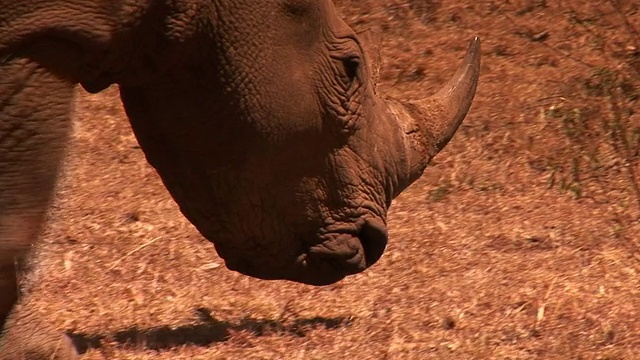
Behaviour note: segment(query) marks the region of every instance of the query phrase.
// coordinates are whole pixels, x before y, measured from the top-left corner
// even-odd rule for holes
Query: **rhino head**
[[[187,218],[213,243],[229,269],[263,279],[286,279],[314,285],[330,284],[367,268],[379,260],[387,244],[386,215],[393,198],[420,176],[432,157],[447,144],[466,115],[474,95],[479,71],[479,39],[472,40],[463,63],[450,81],[434,96],[411,102],[382,97],[376,93],[374,79],[375,68],[359,37],[337,14],[331,1],[249,0],[218,7],[218,2],[192,2],[201,6],[168,16],[163,22],[166,33],[172,34],[163,46],[170,50],[158,54],[177,53],[157,76],[141,80],[119,79],[121,97],[141,147]]]

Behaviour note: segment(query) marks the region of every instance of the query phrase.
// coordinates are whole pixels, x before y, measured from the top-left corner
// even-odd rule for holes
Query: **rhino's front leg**
[[[20,311],[16,304],[18,297],[17,275],[14,264],[17,259],[24,259],[41,231],[48,205],[52,196],[59,167],[62,159],[70,128],[69,112],[73,95],[73,84],[43,68],[29,58],[16,56],[0,60],[0,329],[5,328],[0,341],[0,359],[73,359],[75,354],[70,342],[59,332],[52,329],[31,313]]]

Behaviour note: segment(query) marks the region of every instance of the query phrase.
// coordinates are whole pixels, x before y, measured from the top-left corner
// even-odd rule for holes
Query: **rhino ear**
[[[380,30],[376,28],[370,28],[357,34],[359,40],[363,49],[365,61],[372,85],[375,92],[379,78],[381,63],[382,65],[381,50],[381,40],[382,38]]]

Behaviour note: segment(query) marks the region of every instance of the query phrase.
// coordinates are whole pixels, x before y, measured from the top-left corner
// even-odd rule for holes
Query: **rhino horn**
[[[421,176],[428,163],[451,139],[469,110],[474,97],[479,76],[480,58],[480,41],[478,37],[474,37],[471,41],[464,60],[448,83],[436,94],[428,98],[412,101],[401,102],[390,99],[387,103],[391,112],[402,128],[404,135],[408,167],[405,179],[409,181],[401,186],[399,191]]]

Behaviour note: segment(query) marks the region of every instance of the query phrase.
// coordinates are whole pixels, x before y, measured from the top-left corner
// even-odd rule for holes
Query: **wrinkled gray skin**
[[[262,279],[286,279],[315,285],[330,284],[368,267],[380,258],[387,242],[386,213],[393,198],[420,176],[430,159],[449,141],[469,108],[476,86],[479,64],[479,40],[473,39],[463,64],[446,87],[433,97],[411,103],[382,98],[375,93],[375,52],[366,52],[361,39],[339,18],[331,1],[313,0],[0,0],[0,251],[0,327],[6,321],[7,330],[0,346],[0,359],[72,359],[75,352],[69,342],[18,305],[10,316],[17,298],[15,260],[23,259],[40,232],[68,136],[73,89],[78,82],[91,93],[119,83],[121,98],[142,149],[187,218],[213,243],[229,269]]]

